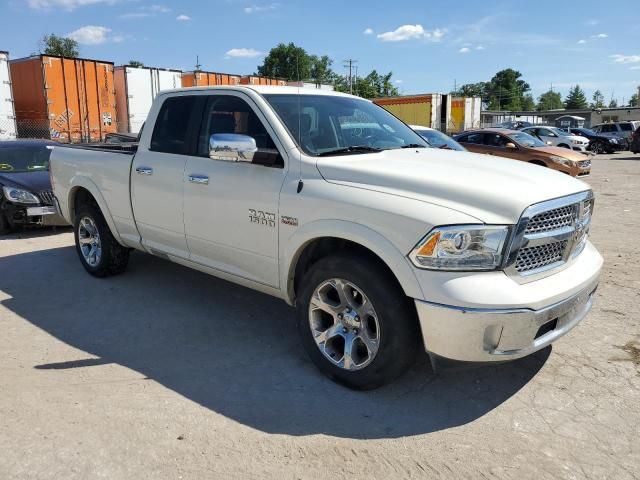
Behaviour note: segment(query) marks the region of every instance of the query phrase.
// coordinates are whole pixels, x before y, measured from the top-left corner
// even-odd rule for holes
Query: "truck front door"
[[[270,286],[278,287],[278,263],[279,197],[286,173],[283,160],[274,142],[275,135],[261,113],[250,98],[238,93],[228,92],[207,97],[197,141],[197,153],[187,159],[184,183],[184,222],[187,241],[192,261],[215,269]],[[209,159],[209,137],[217,133],[232,133],[248,135],[255,139],[258,149],[257,156],[269,156],[276,161],[272,166]]]

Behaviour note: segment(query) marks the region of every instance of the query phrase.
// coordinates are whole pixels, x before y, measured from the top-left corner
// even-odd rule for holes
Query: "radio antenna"
[[[300,92],[301,84],[301,79],[299,63],[299,53],[296,57],[296,63],[297,85],[298,93],[297,97],[298,109],[298,138],[299,160],[299,179],[297,189],[297,193],[300,193],[302,191],[304,184],[302,178],[302,157],[301,128],[302,124],[301,117],[302,112],[301,109],[301,96]]]

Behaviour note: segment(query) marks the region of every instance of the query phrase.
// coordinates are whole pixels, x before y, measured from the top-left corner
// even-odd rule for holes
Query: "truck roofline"
[[[252,91],[261,95],[266,94],[291,95],[311,95],[334,96],[354,98],[365,100],[360,97],[339,92],[327,90],[290,86],[276,86],[254,85],[219,85],[217,86],[204,86],[188,87],[161,91],[158,95],[165,95],[187,91],[193,92],[200,91],[245,91],[243,92]]]

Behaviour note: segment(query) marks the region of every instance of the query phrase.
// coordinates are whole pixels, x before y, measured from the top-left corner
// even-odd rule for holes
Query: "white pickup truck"
[[[375,388],[393,379],[409,367],[420,344],[429,352],[435,367],[443,359],[468,362],[515,360],[545,347],[573,328],[590,310],[603,259],[587,238],[593,207],[593,193],[587,184],[549,169],[475,154],[427,148],[425,141],[390,113],[366,100],[332,92],[281,87],[242,86],[183,89],[161,93],[153,104],[135,152],[56,147],[51,158],[52,183],[60,212],[74,226],[77,251],[85,270],[99,278],[125,271],[131,249],[143,251],[284,299],[296,308],[297,324],[303,345],[318,368],[334,380],[355,389]]]

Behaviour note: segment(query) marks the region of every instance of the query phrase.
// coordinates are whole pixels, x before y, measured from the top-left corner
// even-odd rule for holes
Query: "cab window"
[[[483,144],[484,142],[484,134],[482,133],[471,133],[462,137],[461,137],[459,141],[464,143],[475,144]]]
[[[196,103],[196,96],[174,96],[166,99],[162,105],[156,121],[150,145],[150,150],[152,151],[175,154],[187,154],[188,144],[189,123]]]
[[[283,167],[284,163],[271,136],[260,119],[246,101],[238,97],[229,95],[216,95],[207,98],[207,103],[204,110],[198,142],[198,156],[209,157],[209,140],[211,135],[228,133],[246,135],[255,139],[258,150],[254,156],[254,161],[259,159],[261,164],[267,163],[274,166]]]
[[[488,146],[503,148],[510,142],[507,138],[499,134],[488,134],[485,136],[486,142],[484,143]]]

